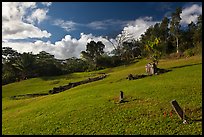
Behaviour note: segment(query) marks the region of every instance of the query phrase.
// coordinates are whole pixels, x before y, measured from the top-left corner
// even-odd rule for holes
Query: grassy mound
[[[111,135],[118,134],[133,134],[137,135],[160,134],[175,134],[180,135],[185,134],[189,135],[196,134],[202,134],[202,57],[198,56],[174,60],[160,60],[158,67],[172,70],[167,73],[162,74],[135,80],[126,80],[127,74],[143,74],[145,71],[145,65],[148,61],[143,59],[134,64],[92,72],[76,73],[68,75],[53,77],[35,78],[2,86],[2,135],[15,134],[49,135],[62,134],[94,134],[98,135],[103,134]],[[91,77],[99,76],[101,73],[105,73],[109,76],[102,80],[89,83],[78,86],[66,91],[56,94],[31,98],[27,98],[19,100],[11,100],[10,96],[25,94],[30,94],[45,93],[54,87],[66,84],[70,82],[76,82]],[[183,124],[174,111],[171,118],[169,113],[173,110],[170,103],[173,98],[177,100],[180,106],[184,109],[186,114],[189,118],[189,124]],[[124,91],[124,103],[118,103],[120,91]],[[163,116],[166,111],[166,117]]]

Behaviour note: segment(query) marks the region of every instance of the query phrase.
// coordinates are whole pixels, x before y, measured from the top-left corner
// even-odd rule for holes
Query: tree
[[[196,54],[202,54],[202,15],[199,15],[198,18],[197,23],[195,25],[196,29],[195,27],[195,32],[193,36],[193,41],[195,49]]]
[[[16,71],[15,67],[12,65],[15,61],[17,59],[20,57],[20,53],[19,53],[11,48],[9,47],[2,47],[2,84],[7,84],[13,82],[15,82],[18,77],[18,71]]]
[[[98,64],[97,63],[97,59],[101,57],[104,53],[103,48],[104,50],[105,46],[101,41],[98,41],[97,43],[94,41],[89,42],[91,43],[87,43],[86,47],[86,51],[82,51],[81,54],[82,58],[83,58],[90,63],[88,64],[92,66],[92,64],[94,68],[96,68]]]
[[[2,85],[7,84],[13,82],[15,82],[17,77],[17,73],[16,73],[11,65],[7,62],[3,64],[2,65]]]
[[[182,35],[181,44],[183,45],[181,45],[183,48],[183,50],[190,49],[188,48],[193,48],[196,44],[193,40],[193,36],[195,35],[196,31],[196,26],[194,22],[190,22],[192,23],[188,24],[188,27],[186,31],[184,30],[180,32],[184,33]]]
[[[40,53],[36,55],[36,60],[37,70],[36,70],[38,75],[41,76],[51,76],[58,75],[62,74],[61,67],[61,62],[53,57],[55,56],[53,55],[51,55],[51,54],[44,51],[41,51]]]
[[[198,20],[196,24],[195,25],[195,32],[193,38],[193,40],[195,44],[198,43],[202,43],[202,15],[200,15],[199,17],[198,15]]]
[[[179,41],[180,29],[181,25],[180,27],[180,21],[181,19],[180,14],[182,13],[182,9],[180,8],[181,7],[177,8],[175,12],[172,13],[171,17],[170,28],[170,32],[171,36],[175,37],[176,41],[176,51],[178,54],[179,50]]]
[[[160,40],[159,38],[155,38],[154,41],[148,41],[146,45],[145,44],[145,49],[149,52],[149,56],[152,61],[157,64],[158,64],[158,62],[161,56],[161,51],[159,50],[161,50],[159,46]]]
[[[160,43],[163,48],[163,52],[161,53],[166,54],[168,51],[167,52],[168,48],[168,44],[169,30],[168,26],[169,24],[169,19],[166,17],[165,16],[162,20],[161,24],[160,25],[160,34],[159,39],[160,37]]]
[[[81,72],[86,71],[88,68],[88,64],[84,61],[81,59],[77,59],[79,58],[71,57],[73,58],[66,59],[63,64],[62,68],[66,73]]]
[[[126,42],[128,41],[124,42],[123,43],[121,54],[122,60],[126,60],[124,61],[129,62],[132,60],[136,57],[140,56],[141,54],[141,52],[140,47],[138,42],[133,39],[132,41]]]
[[[154,31],[154,26],[150,26],[144,33],[144,34],[141,35],[140,41],[141,45],[140,45],[142,50],[141,53],[142,57],[147,57],[149,54],[148,50],[146,50],[146,46],[148,43],[148,41],[152,41],[156,38],[152,35],[153,29]]]
[[[2,47],[2,62],[3,64],[7,62],[14,62],[15,59],[16,61],[17,57],[18,59],[20,55],[21,54],[9,47]]]
[[[126,43],[130,43],[134,41],[135,41],[133,32],[132,34],[127,31],[124,30],[120,33],[122,34],[116,35],[118,36],[114,39],[116,39],[116,44],[117,42],[116,48],[114,52],[116,56],[118,56],[122,61],[123,56],[122,58],[123,55],[121,54],[124,54],[124,46],[123,48],[125,42]]]
[[[14,63],[12,64],[15,68],[16,69],[19,71],[21,79],[28,79],[26,78],[31,77],[33,76],[33,72],[35,64],[35,56],[31,53],[24,53],[19,57],[21,58],[16,59]]]

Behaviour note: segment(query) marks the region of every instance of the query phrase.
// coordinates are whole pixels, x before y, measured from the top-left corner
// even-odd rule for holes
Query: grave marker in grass
[[[179,105],[177,101],[176,100],[172,100],[171,102],[172,106],[179,117],[181,119],[182,119],[184,124],[188,123],[187,122],[185,118],[185,116],[184,112],[180,106]]]
[[[119,99],[120,101],[118,102],[122,103],[123,101],[123,93],[124,92],[120,91],[120,95]]]

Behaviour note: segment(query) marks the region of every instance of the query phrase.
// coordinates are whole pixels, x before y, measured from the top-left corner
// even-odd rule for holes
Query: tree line
[[[36,55],[31,52],[21,54],[9,47],[2,47],[2,84],[6,84],[17,81],[23,80],[29,78],[47,76],[53,76],[67,74],[75,72],[81,72],[97,70],[105,68],[118,66],[124,64],[129,64],[137,58],[149,58],[154,62],[158,63],[159,59],[163,57],[167,57],[180,55],[191,56],[197,54],[202,54],[202,15],[198,16],[197,23],[192,22],[185,27],[182,27],[180,24],[181,19],[180,15],[182,11],[181,8],[177,8],[171,15],[171,18],[164,17],[161,22],[149,27],[145,32],[145,33],[141,35],[140,39],[135,40],[131,34],[127,35],[121,34],[116,37],[116,44],[114,44],[107,38],[112,44],[114,48],[110,54],[104,52],[105,45],[100,41],[96,42],[92,41],[86,44],[86,50],[81,52],[81,58],[76,58],[74,57],[62,60],[56,58],[48,52],[42,51]]]

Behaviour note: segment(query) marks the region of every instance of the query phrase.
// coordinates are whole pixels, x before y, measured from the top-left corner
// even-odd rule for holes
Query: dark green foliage
[[[64,73],[68,73],[79,72],[83,72],[87,70],[89,66],[88,65],[84,60],[73,57],[68,59],[67,59],[63,62],[63,66],[62,68]]]
[[[194,52],[193,49],[188,49],[184,52],[184,56],[189,57],[194,56]]]
[[[86,47],[86,51],[83,51],[81,52],[82,58],[86,60],[89,65],[90,66],[88,70],[95,70],[99,68],[100,64],[97,64],[97,62],[101,62],[96,60],[100,59],[104,52],[103,50],[105,47],[105,45],[100,41],[97,42],[97,43],[94,41],[89,42],[91,43],[87,43]]]
[[[89,42],[91,43],[87,43],[86,48],[86,52],[84,51],[81,52],[83,58],[94,63],[96,62],[96,58],[100,57],[104,52],[103,50],[105,47],[105,45],[100,41],[97,42],[97,43],[94,41]]]
[[[31,53],[22,53],[20,57],[16,59],[14,63],[12,64],[14,67],[19,73],[18,76],[19,74],[20,79],[24,79],[23,80],[33,76],[35,64],[37,62],[35,62],[36,60],[33,54]]]
[[[129,62],[133,60],[135,60],[133,59],[141,55],[141,51],[140,46],[138,41],[132,40],[133,41],[123,42],[121,54],[121,60],[124,60],[125,62]]]
[[[54,58],[54,55],[52,55],[44,51],[40,52],[40,53],[36,55],[37,64],[35,65],[37,65],[36,69],[38,70],[36,70],[38,74],[38,76],[51,76],[58,75],[62,74],[60,66],[60,62],[56,61],[58,60]]]
[[[125,61],[123,61],[119,58],[121,57],[115,56],[109,56],[105,55],[103,56],[102,56],[98,58],[97,57],[97,62],[96,62],[99,68],[103,68],[114,67],[121,65],[125,63]]]

